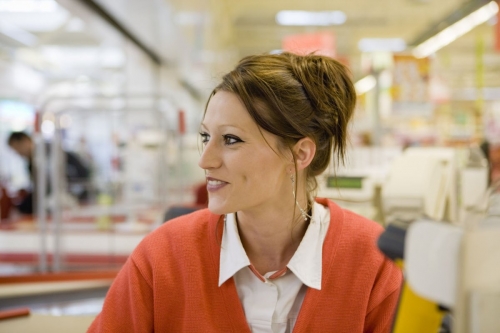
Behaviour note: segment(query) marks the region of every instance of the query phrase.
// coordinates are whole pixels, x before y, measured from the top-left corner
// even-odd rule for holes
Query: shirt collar
[[[321,290],[322,272],[322,252],[323,244],[330,221],[330,212],[327,208],[316,202],[314,202],[312,209],[312,219],[300,244],[287,266],[305,285],[314,289]]]
[[[314,202],[312,209],[312,219],[300,244],[287,266],[294,274],[298,278],[309,287],[320,290],[321,288],[322,266],[322,251],[323,243],[329,223],[330,216],[327,208],[316,202]],[[219,280],[219,287],[241,269],[251,264],[241,242],[239,235],[234,212],[227,215],[225,219],[221,246]]]
[[[251,264],[241,242],[236,222],[235,213],[227,214],[224,220],[224,226],[221,245],[219,280],[219,287],[241,269]]]

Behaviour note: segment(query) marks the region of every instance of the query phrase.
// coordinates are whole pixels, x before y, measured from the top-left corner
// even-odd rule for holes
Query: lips
[[[223,187],[229,183],[226,182],[215,178],[209,177],[207,177],[207,190],[212,192],[217,190]]]

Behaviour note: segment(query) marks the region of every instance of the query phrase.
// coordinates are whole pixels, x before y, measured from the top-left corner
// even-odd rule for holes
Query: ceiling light
[[[33,46],[38,43],[38,38],[34,35],[14,25],[7,22],[0,22],[0,33],[24,45],[29,46]]]
[[[489,20],[498,12],[499,8],[496,1],[492,1],[485,5],[438,33],[417,46],[413,51],[413,55],[418,58],[422,58],[430,55],[447,45],[471,30],[475,27]]]
[[[58,4],[53,0],[0,0],[0,12],[52,12],[58,10]]]
[[[52,136],[55,131],[55,126],[54,122],[48,120],[44,120],[41,125],[41,129],[42,133],[48,136]]]
[[[77,17],[72,17],[68,22],[66,25],[66,31],[71,32],[81,32],[85,30],[85,25],[84,21]]]
[[[361,95],[373,89],[376,85],[376,80],[374,76],[372,75],[368,75],[355,83],[355,88],[357,95]]]
[[[377,52],[381,51],[388,52],[400,52],[406,49],[406,44],[404,40],[400,38],[364,38],[359,41],[358,46],[359,50],[363,52]]]
[[[179,25],[182,26],[194,26],[198,25],[203,24],[206,22],[206,16],[203,12],[197,11],[186,11],[182,12],[179,12],[175,14],[174,18],[174,22]]]
[[[84,75],[80,75],[76,78],[76,82],[79,83],[88,83],[90,82],[90,78],[88,76]]]
[[[281,25],[298,26],[321,26],[340,25],[346,22],[346,16],[344,12],[340,11],[299,11],[285,10],[277,13],[276,18],[276,22]]]
[[[34,118],[35,111],[33,107],[29,104],[20,101],[14,100],[0,100],[0,122],[7,124],[11,123],[13,128],[10,129],[15,130],[22,130],[26,128],[26,125],[32,123]]]
[[[73,122],[71,116],[70,116],[67,114],[63,114],[60,118],[60,126],[63,128],[67,128],[71,127],[71,126]]]

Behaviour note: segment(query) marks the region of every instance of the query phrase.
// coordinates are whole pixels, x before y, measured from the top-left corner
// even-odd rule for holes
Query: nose
[[[220,155],[220,151],[215,144],[214,140],[207,143],[203,149],[202,153],[198,162],[198,164],[202,169],[206,170],[215,169],[221,166],[222,160]]]

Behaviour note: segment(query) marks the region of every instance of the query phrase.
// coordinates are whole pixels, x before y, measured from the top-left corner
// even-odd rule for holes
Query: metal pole
[[[61,178],[65,171],[61,167],[61,146],[60,139],[59,116],[55,114],[54,125],[55,127],[51,150],[51,194],[53,200],[51,210],[52,218],[52,222],[54,230],[54,239],[53,270],[57,272],[61,270],[61,211],[62,207],[61,202]]]
[[[381,144],[382,128],[381,128],[380,105],[380,98],[381,90],[380,77],[381,71],[377,71],[373,74],[375,78],[376,82],[374,92],[375,96],[374,105],[375,103],[374,112],[374,117],[373,140],[373,145],[379,147]]]
[[[34,166],[36,166],[35,183],[34,181],[35,187],[36,199],[34,202],[37,215],[37,220],[40,237],[39,271],[42,273],[46,273],[48,269],[47,260],[47,227],[46,204],[47,183],[46,162],[47,164],[45,145],[42,135],[39,132],[34,134],[33,138],[35,146]]]
[[[161,65],[152,64],[153,68],[154,92],[154,104],[155,117],[157,117],[157,123],[159,127],[159,130],[162,134],[162,140],[157,148],[158,152],[158,174],[157,172],[158,182],[156,192],[158,197],[155,201],[164,207],[166,203],[166,183],[167,177],[165,173],[167,171],[166,164],[166,148],[167,132],[165,124],[165,116],[161,110],[161,91],[162,87],[161,83],[162,69]]]

